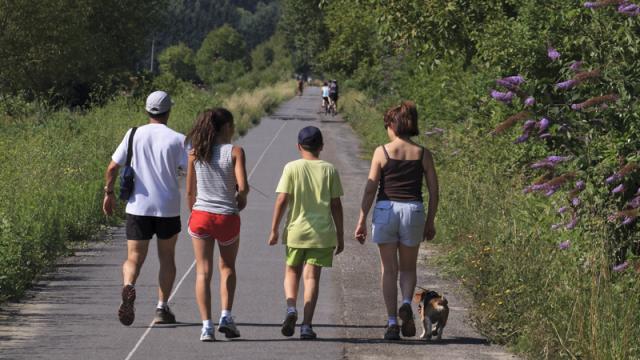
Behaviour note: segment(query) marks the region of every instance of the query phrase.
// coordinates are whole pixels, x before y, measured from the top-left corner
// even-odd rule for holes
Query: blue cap
[[[314,126],[308,126],[302,129],[301,129],[298,135],[298,144],[303,145],[316,146],[323,145],[323,138],[320,129]]]

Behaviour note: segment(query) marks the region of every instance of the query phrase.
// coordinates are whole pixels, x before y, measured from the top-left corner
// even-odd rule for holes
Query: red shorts
[[[196,238],[218,240],[221,245],[230,245],[236,241],[240,232],[240,218],[238,214],[230,215],[209,213],[205,211],[193,210],[189,220],[188,231],[191,236]]]

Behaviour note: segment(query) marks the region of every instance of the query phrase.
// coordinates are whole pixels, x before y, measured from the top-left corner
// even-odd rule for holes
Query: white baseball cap
[[[173,103],[170,97],[166,92],[162,91],[155,91],[148,96],[146,100],[145,110],[150,113],[155,115],[160,114],[166,113],[170,110]]]

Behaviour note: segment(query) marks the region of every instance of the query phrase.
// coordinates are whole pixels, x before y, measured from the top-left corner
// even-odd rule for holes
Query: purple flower
[[[621,272],[625,270],[628,266],[628,262],[626,261],[613,267],[612,270],[615,272]]]
[[[622,178],[618,173],[614,173],[614,174],[607,178],[605,181],[607,184],[611,184],[616,182],[622,179]],[[640,187],[639,190],[640,192]]]
[[[636,192],[635,195],[640,195],[640,187],[639,187]]]
[[[578,84],[578,81],[572,79],[570,80],[569,80],[555,84],[556,89],[563,90],[567,90],[572,88]]]
[[[629,207],[635,209],[640,207],[640,196],[637,196],[633,198],[633,199],[628,202]]]
[[[491,97],[495,99],[496,100],[506,103],[510,103],[512,100],[515,94],[514,93],[510,91],[505,93],[506,92],[500,92],[492,89],[491,93]]]
[[[572,104],[571,107],[572,110],[577,111],[581,109],[582,107],[582,105],[578,104]]]
[[[571,201],[572,206],[576,207],[580,206],[581,202],[581,201],[578,197],[574,197]]]
[[[567,241],[560,242],[558,246],[559,249],[562,250],[566,250],[570,247],[571,243],[569,240],[565,240]]]
[[[630,216],[625,216],[623,220],[622,225],[628,225],[632,223],[636,220],[636,217]]]
[[[531,96],[528,96],[524,101],[524,105],[528,107],[533,106],[535,103],[535,98]]]
[[[561,214],[562,214],[568,210],[569,208],[565,206],[566,207],[562,207],[558,209],[558,213]]]
[[[640,12],[640,8],[639,6],[635,4],[623,3],[618,8],[618,12],[625,15],[632,16],[637,16]]]
[[[524,82],[524,78],[522,76],[518,75],[516,76],[511,76],[496,80],[497,85],[503,86],[509,89],[517,88],[518,86]]]
[[[514,144],[517,144],[522,143],[528,140],[529,136],[528,131],[517,138],[514,142]]]
[[[547,52],[548,50],[548,57],[553,61],[557,60],[561,55],[556,49],[552,47],[548,47]]]
[[[536,122],[532,120],[527,120],[523,125],[523,129],[526,131],[533,129],[534,125],[535,127]]]
[[[536,126],[539,130],[538,133],[540,134],[546,131],[549,126],[550,122],[547,118],[542,118],[536,125]]]
[[[581,191],[585,189],[586,185],[584,181],[580,180],[576,182],[575,186],[577,190]]]
[[[625,189],[625,188],[624,184],[621,184],[612,190],[613,195],[614,194],[615,194],[623,192]]]
[[[575,228],[578,222],[578,217],[574,215],[571,221],[565,225],[565,228],[569,230],[571,230]]]
[[[557,190],[557,188],[551,188],[545,193],[545,197],[546,196],[548,197],[553,195]]]
[[[584,5],[585,8],[597,8],[599,6],[597,2],[585,2]]]
[[[547,161],[554,163],[558,163],[566,161],[571,159],[571,157],[569,156],[561,156],[551,155],[546,158]]]
[[[577,71],[576,72],[580,70],[582,66],[583,62],[581,61],[574,61],[570,66],[569,68],[573,71]]]

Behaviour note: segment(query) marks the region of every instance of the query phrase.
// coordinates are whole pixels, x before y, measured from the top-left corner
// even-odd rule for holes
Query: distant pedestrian
[[[127,259],[123,265],[123,277],[122,302],[118,311],[120,322],[125,325],[131,325],[135,319],[134,304],[136,297],[135,284],[146,257],[151,238],[156,234],[160,266],[159,275],[158,302],[154,322],[159,323],[175,323],[175,317],[169,308],[168,301],[175,278],[176,271],[175,260],[175,247],[178,234],[181,230],[180,213],[180,195],[178,183],[178,168],[186,168],[185,136],[167,127],[172,103],[170,97],[165,91],[155,91],[148,96],[145,108],[149,117],[149,124],[129,130],[114,153],[106,172],[106,185],[104,189],[103,211],[107,215],[112,215],[115,206],[114,183],[119,169],[127,164],[127,155],[131,156],[130,164],[134,174],[134,188],[127,200],[126,213]],[[131,145],[132,154],[128,154],[130,137],[133,137]]]
[[[217,108],[207,110],[199,114],[194,127],[187,136],[187,142],[192,149],[189,154],[187,176],[187,200],[191,213],[189,228],[196,260],[196,297],[203,325],[200,341],[211,341],[215,339],[211,314],[211,293],[210,286],[213,270],[214,244],[217,240],[220,253],[218,265],[220,273],[220,292],[221,314],[217,331],[224,333],[226,338],[241,337],[231,314],[236,286],[236,273],[235,264],[239,246],[240,224],[239,212],[245,208],[249,190],[246,171],[244,149],[231,143],[235,128],[232,114],[224,108]]]
[[[384,115],[384,125],[390,142],[377,148],[374,152],[368,179],[362,200],[359,220],[354,237],[363,244],[367,235],[366,219],[377,191],[377,199],[372,218],[372,241],[378,245],[382,267],[382,288],[388,316],[388,321],[384,336],[388,340],[400,340],[400,331],[404,337],[415,336],[416,331],[411,303],[416,284],[416,267],[420,241],[433,239],[436,233],[434,222],[438,204],[438,182],[431,152],[412,141],[411,137],[418,135],[417,114],[415,104],[405,101],[400,105],[392,108]],[[424,176],[429,194],[428,211],[425,217],[422,193],[422,180]],[[399,311],[397,307],[397,285],[398,274],[403,301]],[[398,325],[397,314],[403,322],[401,330]]]
[[[338,172],[332,164],[319,159],[319,155],[323,148],[322,134],[317,127],[309,126],[299,131],[297,148],[302,158],[291,162],[284,167],[283,173],[276,190],[278,194],[274,209],[269,245],[277,244],[279,236],[279,225],[287,207],[290,208],[282,236],[283,241],[286,246],[286,264],[284,286],[287,307],[286,316],[281,329],[282,334],[288,337],[293,335],[298,315],[296,307],[300,277],[304,278],[304,315],[300,333],[300,339],[316,339],[316,334],[312,328],[312,322],[319,291],[319,283],[322,267],[332,267],[333,256],[342,252],[344,247],[343,224],[343,212],[340,198],[343,192]]]
[[[297,81],[297,94],[298,96],[302,96],[303,95],[304,83],[304,78],[301,76],[300,76]]]

